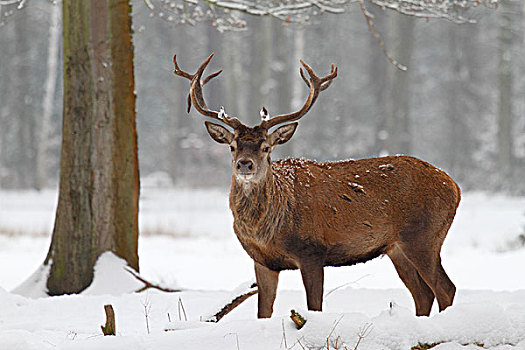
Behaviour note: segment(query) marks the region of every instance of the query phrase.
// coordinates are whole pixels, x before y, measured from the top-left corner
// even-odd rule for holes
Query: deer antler
[[[201,81],[202,75],[204,71],[214,55],[213,52],[199,67],[195,74],[190,74],[180,69],[176,59],[176,54],[173,58],[174,68],[175,66],[174,74],[187,79],[190,80],[190,90],[188,98],[188,114],[190,110],[192,102],[198,112],[205,116],[215,119],[233,128],[238,127],[241,123],[238,119],[227,115],[222,108],[218,113],[218,111],[210,110],[205,103],[202,92],[202,87],[212,79],[219,75],[222,71],[222,69],[209,75]]]
[[[276,116],[268,120],[264,120],[261,124],[268,129],[276,125],[297,120],[304,116],[309,110],[315,102],[320,92],[329,87],[333,80],[333,79],[337,77],[337,68],[332,64],[330,73],[323,77],[318,77],[310,66],[300,59],[301,63],[311,78],[307,78],[302,68],[300,68],[300,74],[303,79],[310,89],[308,99],[300,110],[290,113]]]

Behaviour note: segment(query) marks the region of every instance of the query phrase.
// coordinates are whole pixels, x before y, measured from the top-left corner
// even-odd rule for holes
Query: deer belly
[[[343,244],[336,244],[329,246],[325,263],[325,266],[347,266],[354,265],[358,263],[362,263],[373,259],[385,253],[387,248],[385,244],[366,251],[358,252],[353,252],[349,249],[347,245]]]
[[[268,268],[275,271],[289,270],[298,268],[298,265],[295,260],[283,252],[275,246],[271,244],[263,245],[257,243],[250,240],[240,240],[241,244],[250,257],[255,261]]]

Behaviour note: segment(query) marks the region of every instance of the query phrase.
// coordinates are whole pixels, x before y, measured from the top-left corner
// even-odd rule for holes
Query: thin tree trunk
[[[46,186],[47,177],[48,151],[49,140],[54,99],[58,73],[58,56],[59,40],[60,18],[60,9],[58,5],[53,5],[51,13],[51,22],[49,28],[49,38],[47,64],[47,74],[44,86],[44,94],[42,108],[42,115],[37,121],[38,126],[37,135],[37,144],[35,158],[36,166],[36,188],[41,189]]]
[[[233,32],[225,33],[223,39],[228,50],[224,50],[224,74],[226,75],[223,81],[226,88],[225,101],[226,112],[236,116],[242,119],[245,118],[248,112],[247,107],[245,81],[242,64],[243,50],[242,33],[233,31]]]
[[[264,106],[268,107],[271,103],[270,98],[272,70],[273,42],[272,18],[266,17],[257,20],[256,34],[252,41],[252,54],[250,87],[250,101],[248,113],[244,120],[249,124],[255,125],[260,122],[259,110]],[[271,109],[269,112],[272,113]]]
[[[30,188],[34,187],[34,144],[33,140],[35,123],[32,105],[34,101],[31,91],[25,83],[31,81],[31,68],[30,64],[32,51],[28,41],[28,35],[30,22],[29,11],[20,16],[15,24],[15,54],[17,58],[15,68],[15,79],[13,88],[15,89],[17,103],[12,112],[17,118],[17,126],[16,151],[14,161],[16,171],[14,181],[14,186],[21,188]]]
[[[386,98],[385,123],[386,127],[385,150],[390,154],[409,154],[411,150],[411,139],[409,114],[410,108],[410,91],[409,78],[410,64],[413,51],[414,31],[415,21],[413,17],[393,13],[392,37],[393,47],[393,55],[396,60],[409,67],[407,71],[402,71],[396,68],[392,64],[389,68],[389,87],[386,94]]]
[[[513,118],[512,98],[513,94],[512,56],[513,34],[513,19],[515,6],[513,5],[513,1],[502,1],[500,12],[499,41],[499,54],[498,77],[499,87],[498,110],[498,133],[497,137],[498,153],[498,165],[503,179],[510,179],[513,167],[513,142],[512,138]],[[507,183],[511,183],[511,181],[503,181]]]
[[[8,150],[11,147],[9,137],[13,132],[14,121],[9,118],[13,113],[13,109],[8,101],[15,99],[15,87],[14,89],[15,80],[13,76],[13,69],[12,64],[0,64],[0,75],[1,79],[0,88],[0,99],[1,97],[0,107],[0,187],[2,187],[10,185],[9,177],[11,170],[9,168],[10,158]],[[16,36],[14,25],[2,27],[3,32],[0,38],[0,46],[7,57],[14,57],[14,48],[16,41]]]
[[[387,136],[386,125],[384,97],[388,87],[384,82],[386,81],[388,65],[390,64],[383,54],[374,36],[369,33],[367,41],[368,50],[370,51],[367,66],[369,84],[373,99],[373,110],[375,115],[370,119],[375,121],[375,142],[372,149],[372,154],[381,155],[386,152],[384,142]],[[376,28],[381,28],[385,18],[384,16],[377,16],[374,21]],[[385,36],[382,40],[387,40]]]
[[[63,4],[64,88],[63,132],[60,177],[59,199],[51,246],[44,264],[51,264],[47,286],[49,295],[80,292],[91,283],[95,261],[104,251],[112,251],[126,260],[131,267],[138,271],[138,256],[137,252],[138,230],[137,222],[139,185],[135,117],[135,103],[133,69],[133,47],[131,41],[131,6],[126,2],[111,0],[76,1],[66,0]]]
[[[294,111],[299,110],[304,102],[305,90],[307,90],[303,81],[299,75],[299,67],[302,67],[299,60],[301,59],[305,59],[305,31],[303,27],[299,25],[293,30],[291,39],[293,44],[291,54],[292,58],[288,69],[291,73],[289,83],[285,88],[290,90],[292,93],[288,93],[289,99],[289,109],[280,110],[278,113],[288,113]],[[281,151],[283,155],[297,156],[293,153],[304,144],[301,139],[296,138],[291,139],[289,142],[283,145],[284,149]],[[305,133],[303,130],[303,135],[311,135],[311,133]]]
[[[278,94],[276,108],[273,114],[287,113],[292,111],[291,90],[291,79],[289,78],[300,80],[295,69],[293,70],[289,69],[291,64],[295,67],[299,62],[297,58],[290,51],[291,41],[282,23],[278,23],[275,25],[274,44],[276,46],[274,62],[276,62],[274,76],[277,82],[276,90]],[[277,148],[278,155],[284,158],[294,156],[294,137],[290,141]],[[295,73],[297,75],[291,75],[291,73]]]

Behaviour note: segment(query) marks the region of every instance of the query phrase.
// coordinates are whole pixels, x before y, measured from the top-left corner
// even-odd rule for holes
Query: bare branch
[[[478,6],[483,5],[493,8],[497,8],[498,0],[435,0],[431,1],[425,0],[368,0],[378,6],[399,12],[406,15],[425,18],[441,18],[449,20],[456,23],[461,23],[474,22],[474,21],[463,16],[463,13],[467,10]]]
[[[215,323],[225,316],[251,296],[256,294],[258,293],[258,289],[251,289],[251,290],[238,296],[229,303],[227,304],[219,311],[211,317],[205,320],[207,322],[213,322]]]
[[[264,1],[254,0],[173,0],[169,1],[157,0],[144,0],[148,8],[159,17],[175,23],[192,23],[207,20],[221,32],[229,30],[245,30],[246,24],[243,15],[274,17],[286,23],[309,23],[312,17],[326,13],[339,14],[344,13],[347,7],[356,2],[358,3],[367,23],[382,51],[389,61],[399,69],[405,71],[406,67],[394,59],[385,47],[385,45],[373,23],[374,16],[366,9],[365,0],[268,0]],[[475,21],[467,17],[467,10],[483,5],[492,8],[497,8],[498,0],[368,0],[368,2],[381,8],[398,12],[405,15],[427,19],[432,18],[441,18],[457,23],[470,23]],[[321,88],[329,87],[329,83]],[[1,1],[16,1],[14,0],[0,0]]]
[[[181,289],[172,289],[160,286],[150,282],[141,277],[137,272],[130,268],[126,268],[126,272],[127,270],[131,275],[144,284],[144,287],[143,287],[136,291],[137,293],[142,292],[150,288],[159,290],[164,292],[171,293],[184,291]]]
[[[403,71],[407,71],[407,67],[403,65],[396,61],[386,49],[384,43],[375,28],[372,21],[373,17],[366,9],[364,4],[364,0],[358,0],[361,10],[365,18],[370,29],[374,35],[382,51],[389,61],[397,68]]]

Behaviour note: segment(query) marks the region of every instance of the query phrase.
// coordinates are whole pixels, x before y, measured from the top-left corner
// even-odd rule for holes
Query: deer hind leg
[[[300,268],[304,286],[306,291],[307,301],[308,310],[315,311],[322,311],[323,293],[324,274],[324,270],[322,265],[312,265],[308,264],[304,265]]]
[[[410,292],[415,303],[416,311],[416,316],[429,316],[433,303],[435,297],[433,292],[421,277],[410,260],[408,260],[400,248],[394,245],[394,248],[388,251],[387,254],[390,258],[400,278],[403,282]]]
[[[276,296],[276,291],[277,289],[279,272],[271,270],[264,266],[256,262],[255,263],[255,269],[256,279],[258,287],[258,318],[268,318],[272,316],[273,310],[273,306]]]
[[[425,249],[425,245],[412,244],[401,248],[405,255],[412,263],[421,277],[432,290],[438,302],[439,307],[439,311],[442,311],[452,304],[456,292],[456,288],[446,273],[441,264],[441,260],[439,250]]]

